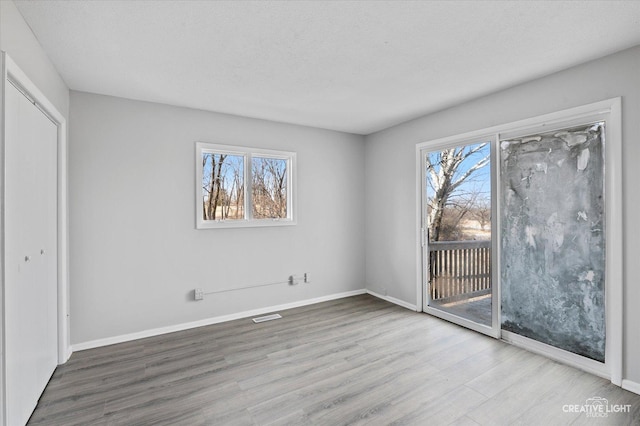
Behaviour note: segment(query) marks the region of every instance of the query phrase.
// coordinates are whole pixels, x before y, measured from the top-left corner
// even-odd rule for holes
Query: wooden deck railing
[[[447,241],[445,242],[432,242],[428,243],[429,253],[429,270],[430,286],[429,291],[432,300],[447,301],[455,301],[491,293],[491,261],[490,257],[491,251],[491,241]]]

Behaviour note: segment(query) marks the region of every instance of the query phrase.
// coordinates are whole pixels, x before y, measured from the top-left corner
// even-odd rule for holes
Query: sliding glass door
[[[488,334],[495,335],[497,326],[492,280],[493,241],[492,236],[492,160],[493,138],[481,139],[462,142],[421,150],[422,184],[423,280],[424,307],[426,312]]]
[[[613,99],[464,134],[430,141],[417,145],[419,239],[417,243],[422,278],[418,282],[424,312],[507,341],[604,377],[609,377],[616,386],[622,383],[623,304],[622,279],[622,232],[620,178],[621,158],[620,99]]]

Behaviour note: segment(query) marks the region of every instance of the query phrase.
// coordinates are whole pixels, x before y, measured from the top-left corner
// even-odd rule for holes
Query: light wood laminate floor
[[[245,319],[74,353],[66,364],[58,367],[30,421],[29,425],[337,425],[345,424],[387,425],[487,425],[640,424],[640,396],[612,385],[605,380],[427,315],[413,312],[367,295],[363,295],[279,312],[283,319],[259,324]],[[604,419],[587,418],[584,413],[564,413],[563,405],[585,405],[587,398],[607,398],[609,405],[631,405],[629,413],[611,413]]]

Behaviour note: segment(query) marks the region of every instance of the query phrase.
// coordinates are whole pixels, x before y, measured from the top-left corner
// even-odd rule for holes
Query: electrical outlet
[[[289,285],[297,285],[299,283],[297,278],[296,278],[292,275],[290,276],[289,277],[289,281],[288,279]]]
[[[311,277],[310,273],[306,272],[308,273],[304,273],[304,282],[306,283],[310,283],[311,281]]]
[[[204,296],[204,292],[203,289],[199,288],[196,288],[194,291],[194,299],[197,300],[203,300]]]

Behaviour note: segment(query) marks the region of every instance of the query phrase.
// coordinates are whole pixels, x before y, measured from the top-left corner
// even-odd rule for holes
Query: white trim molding
[[[405,308],[416,312],[420,312],[418,308],[415,304],[412,304],[394,297],[380,294],[371,290],[367,289],[366,293],[375,297],[389,302],[400,306]]]
[[[622,382],[622,388],[629,391],[637,394],[640,395],[640,383],[632,381],[627,379],[623,379]]]
[[[121,343],[127,342],[149,337],[206,326],[275,312],[333,300],[365,294],[367,292],[364,288],[352,291],[337,293],[310,299],[307,299],[289,303],[250,310],[231,314],[208,318],[200,320],[147,330],[95,340],[73,344],[72,347],[73,352],[96,348]]]

